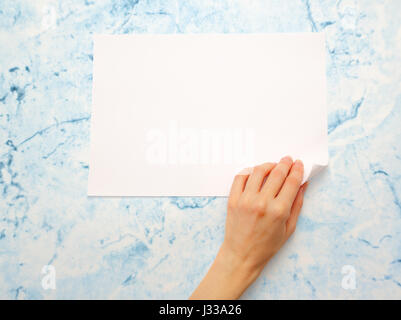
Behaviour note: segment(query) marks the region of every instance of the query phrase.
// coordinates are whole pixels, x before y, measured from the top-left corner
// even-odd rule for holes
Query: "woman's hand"
[[[213,264],[208,273],[199,286],[192,295],[190,299],[237,299],[258,276],[266,264],[282,246],[295,230],[298,217],[302,207],[304,192],[307,184],[301,186],[304,171],[302,162],[298,160],[293,163],[291,157],[285,157],[278,164],[267,163],[254,167],[251,173],[243,173],[236,176],[232,185],[228,202],[225,235],[224,241]]]

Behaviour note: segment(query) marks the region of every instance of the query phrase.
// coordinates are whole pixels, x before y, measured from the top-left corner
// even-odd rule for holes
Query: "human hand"
[[[304,194],[307,184],[301,185],[304,171],[302,162],[298,160],[293,163],[291,157],[285,157],[278,164],[267,163],[254,167],[251,173],[238,174],[235,178],[229,196],[224,241],[214,262],[208,273],[191,297],[193,299],[229,299],[238,298],[243,292],[258,276],[266,264],[282,246],[295,230],[298,217],[302,207]]]

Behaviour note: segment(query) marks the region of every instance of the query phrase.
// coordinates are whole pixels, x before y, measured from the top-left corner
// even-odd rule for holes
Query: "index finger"
[[[244,190],[248,179],[250,174],[252,170],[252,168],[248,168],[244,169],[235,176],[234,179],[230,192],[229,197],[239,197]]]

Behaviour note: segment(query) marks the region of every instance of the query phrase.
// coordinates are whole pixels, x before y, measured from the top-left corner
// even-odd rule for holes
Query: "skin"
[[[208,299],[237,299],[256,279],[270,260],[278,251],[293,233],[302,207],[304,194],[307,184],[301,185],[304,169],[302,162],[298,160],[294,162],[290,157],[285,157],[278,163],[267,163],[254,167],[251,173],[242,172],[235,177],[231,189],[228,201],[224,240],[213,263],[208,272],[190,298],[199,300]]]

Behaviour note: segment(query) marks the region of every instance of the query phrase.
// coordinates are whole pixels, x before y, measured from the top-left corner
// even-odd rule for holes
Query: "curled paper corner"
[[[306,181],[310,181],[313,177],[317,175],[322,171],[328,166],[328,161],[327,161],[323,163],[313,163],[309,166],[308,166],[307,170],[305,170],[304,178],[302,182],[302,184],[306,182]]]
[[[313,164],[312,167],[311,174],[310,172],[309,178],[308,180],[312,179],[311,178],[319,173],[328,166],[327,162],[326,164]]]

